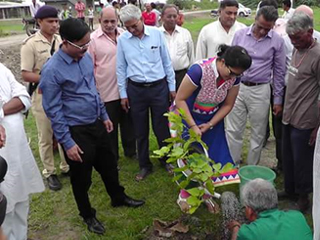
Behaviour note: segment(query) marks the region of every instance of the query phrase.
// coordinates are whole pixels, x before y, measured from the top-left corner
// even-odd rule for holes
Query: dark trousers
[[[93,18],[89,18],[88,21],[89,25],[88,23],[90,29],[93,31],[94,30],[93,27],[93,21],[94,19]]]
[[[136,154],[136,142],[134,134],[133,125],[132,121],[130,117],[130,112],[126,113],[121,106],[121,100],[112,101],[105,103],[106,110],[113,124],[114,130],[110,133],[109,133],[111,141],[112,150],[113,150],[116,156],[117,162],[119,158],[118,130],[120,127],[120,132],[122,144],[125,156],[131,157]]]
[[[114,153],[111,151],[110,144],[110,138],[103,124],[99,119],[95,123],[84,125],[70,127],[70,130],[72,138],[84,153],[81,155],[82,159],[82,162],[78,162],[70,160],[65,153],[66,160],[70,167],[70,178],[74,195],[80,214],[84,219],[95,216],[95,210],[91,206],[88,195],[88,191],[91,185],[91,178],[93,166],[100,175],[107,191],[110,196],[112,201],[121,201],[125,196],[123,187],[119,183],[117,165]]]
[[[311,193],[313,189],[312,184],[313,186],[313,162],[314,146],[310,146],[308,143],[313,129],[304,130],[300,130],[290,125],[283,125],[282,140],[283,165],[284,175],[284,183],[286,192],[292,194],[306,194]]]
[[[168,119],[163,114],[167,112],[169,107],[169,89],[166,81],[162,79],[161,83],[150,87],[136,86],[129,79],[127,90],[131,112],[131,116],[133,120],[135,134],[137,142],[139,163],[140,169],[146,168],[147,169],[152,169],[152,164],[149,157],[149,114],[151,111],[151,117],[153,130],[156,136],[159,147],[165,146],[164,140],[170,137],[170,134],[168,124]],[[164,160],[161,160],[164,165]]]
[[[179,87],[180,86],[182,81],[186,74],[188,69],[184,69],[176,71],[175,72],[176,88],[176,91],[178,91]]]

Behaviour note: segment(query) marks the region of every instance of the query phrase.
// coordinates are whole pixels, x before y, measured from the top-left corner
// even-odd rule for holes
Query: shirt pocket
[[[152,63],[156,63],[160,61],[160,47],[158,46],[151,46],[151,48],[147,50],[147,54],[148,60]]]

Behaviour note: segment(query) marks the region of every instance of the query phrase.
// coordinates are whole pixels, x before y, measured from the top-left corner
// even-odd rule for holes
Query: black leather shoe
[[[57,191],[61,189],[62,187],[62,186],[57,176],[58,175],[50,175],[47,179],[48,184],[49,188],[50,189],[54,191]]]
[[[101,222],[95,217],[91,217],[91,218],[84,219],[84,222],[87,224],[88,228],[89,231],[94,233],[99,234],[101,235],[105,233],[105,229]]]
[[[126,196],[122,201],[112,202],[112,206],[115,207],[127,206],[128,207],[138,207],[143,205],[144,203],[145,205],[145,201],[141,200],[137,200],[130,198],[132,197]]]

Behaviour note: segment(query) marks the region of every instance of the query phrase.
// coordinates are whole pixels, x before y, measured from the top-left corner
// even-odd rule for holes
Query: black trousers
[[[119,183],[117,164],[115,156],[110,146],[110,137],[101,121],[97,120],[96,122],[87,125],[75,126],[70,127],[70,130],[72,138],[84,153],[81,155],[83,163],[70,160],[65,153],[66,160],[70,167],[70,176],[74,197],[78,207],[80,214],[84,219],[95,216],[95,211],[91,206],[88,195],[88,191],[91,185],[91,178],[93,166],[100,175],[107,191],[110,196],[112,201],[121,201],[125,197],[124,188]]]
[[[292,194],[307,194],[312,192],[313,188],[313,162],[314,146],[310,146],[308,143],[313,129],[304,130],[300,130],[290,125],[283,125],[282,140],[283,167],[284,173],[284,183],[286,192]]]
[[[176,71],[175,72],[176,88],[176,90],[177,92],[180,86],[182,81],[186,74],[188,69],[184,69]]]
[[[146,87],[134,85],[129,79],[127,90],[132,117],[134,125],[134,130],[137,142],[139,163],[140,169],[145,168],[151,170],[152,166],[149,155],[149,113],[151,113],[152,127],[157,139],[158,144],[160,148],[166,145],[163,141],[171,136],[170,135],[168,124],[168,119],[163,115],[168,111],[169,105],[169,91],[167,81],[163,80],[157,85]],[[164,164],[166,160],[162,159],[161,162]]]
[[[112,101],[105,103],[106,109],[111,121],[113,122],[114,130],[110,133],[109,133],[111,141],[112,150],[113,150],[116,156],[117,162],[119,158],[118,130],[120,127],[120,132],[122,144],[125,156],[132,156],[136,154],[136,142],[134,134],[133,125],[130,115],[130,112],[126,113],[121,106],[121,100]]]

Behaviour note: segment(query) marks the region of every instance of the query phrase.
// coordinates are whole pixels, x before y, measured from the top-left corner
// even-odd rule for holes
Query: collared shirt
[[[236,21],[235,21],[234,25],[230,28],[229,32],[226,32],[226,31],[221,24],[220,20],[218,20],[214,22],[207,25],[203,27],[198,37],[196,52],[196,60],[200,60],[205,59],[212,57],[215,57],[217,53],[219,45],[224,44],[231,45],[235,32],[238,30],[246,27],[247,26],[243,24]]]
[[[156,22],[155,26],[159,27],[160,26],[159,22],[161,14],[161,12],[160,12],[156,9],[152,9],[152,13],[153,11],[156,15]]]
[[[295,50],[288,71],[288,82],[286,92],[283,115],[283,123],[292,125],[294,127],[300,129],[313,129],[319,124],[319,120],[318,97],[320,93],[320,44],[316,42],[312,48],[299,51]]]
[[[104,121],[108,119],[108,117],[103,103],[96,88],[94,76],[94,68],[91,56],[87,53],[78,61],[74,61],[74,59],[68,55],[60,48],[58,52],[44,65],[39,86],[43,93],[43,107],[47,115],[51,122],[54,133],[59,143],[63,144],[66,151],[75,145],[75,143],[71,137],[69,126],[81,125],[85,125],[93,123],[99,118]]]
[[[175,76],[164,37],[160,30],[154,27],[144,26],[144,35],[141,40],[127,31],[122,34],[118,39],[117,54],[117,72],[118,84],[121,98],[127,98],[126,88],[127,78],[129,78],[133,81],[146,83],[156,81],[167,77],[168,86],[170,91],[175,91]]]
[[[84,3],[82,2],[77,2],[75,5],[75,9],[77,12],[77,18],[84,18],[85,16],[85,12],[84,14],[85,8],[86,8]]]
[[[287,11],[285,11],[282,17],[283,18],[289,20],[293,15],[295,11],[295,9],[291,8]]]
[[[303,214],[297,211],[281,211],[277,209],[272,210],[267,210],[260,213],[259,214],[257,219],[249,224],[243,224],[240,228],[237,236],[237,240],[299,240],[312,240],[312,233],[310,227],[309,227]]]
[[[91,34],[91,40],[90,45],[88,50],[93,60],[95,77],[96,81],[97,88],[100,94],[101,98],[104,102],[109,102],[120,98],[118,86],[117,82],[116,69],[117,42],[113,40],[107,35],[102,31],[101,27],[100,27]],[[125,31],[120,28],[116,28],[117,36],[118,36]]]
[[[151,12],[144,11],[142,14],[143,20],[144,18],[144,23],[145,25],[154,26],[156,25],[156,13],[151,11]]]
[[[54,50],[57,51],[62,41],[59,35],[54,35],[51,43],[41,33],[41,31],[39,31],[25,40],[24,41],[21,48],[21,70],[23,70],[39,74],[43,65],[51,56],[50,50],[51,52],[53,42],[55,41]]]
[[[173,31],[172,35],[166,31],[164,27],[163,26],[159,28],[164,34],[170,55],[172,62],[173,67],[175,71],[185,69],[189,67],[194,61],[194,47],[192,38],[190,33],[187,29],[177,26],[176,26],[174,31]]]
[[[35,6],[31,1],[30,8],[30,12],[32,17],[34,18],[38,10],[42,5],[38,2],[36,0]]]
[[[283,100],[284,80],[285,75],[286,71],[286,58],[284,45],[284,41],[274,30],[270,30],[266,36],[258,40],[253,36],[252,30],[253,24],[252,26],[242,29],[236,32],[233,40],[232,45],[239,45],[243,47],[247,50],[249,54],[252,58],[252,64],[250,68],[246,71],[244,76],[241,77],[241,81],[247,81],[255,83],[268,83],[272,82],[274,89],[274,104],[282,104]]]

